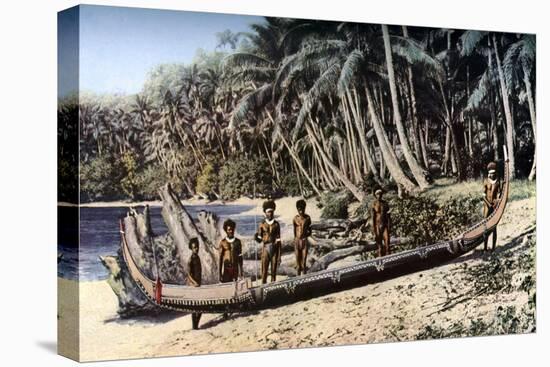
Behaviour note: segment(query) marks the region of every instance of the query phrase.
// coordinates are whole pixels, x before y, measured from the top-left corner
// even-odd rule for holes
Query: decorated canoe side
[[[502,193],[493,212],[490,216],[470,227],[456,238],[358,263],[352,265],[310,273],[254,287],[248,278],[229,283],[212,284],[194,287],[177,284],[165,284],[147,277],[140,269],[131,254],[124,230],[124,224],[121,220],[121,244],[123,257],[131,277],[147,298],[161,307],[172,310],[188,312],[208,312],[215,313],[251,310],[291,303],[301,299],[306,299],[357,286],[380,281],[412,272],[437,266],[469,252],[482,243],[488,234],[497,226],[503,215],[509,195],[509,164],[505,148],[504,179]]]

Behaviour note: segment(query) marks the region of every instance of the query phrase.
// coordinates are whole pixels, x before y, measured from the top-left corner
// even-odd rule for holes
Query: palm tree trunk
[[[346,175],[335,166],[330,159],[326,154],[319,144],[316,137],[308,123],[306,123],[306,128],[308,133],[312,139],[312,143],[316,145],[322,157],[333,172],[342,182],[347,189],[353,194],[355,198],[361,202],[363,201],[365,194],[355,185],[348,179]]]
[[[419,135],[421,136],[419,140],[420,145],[421,149],[421,155],[424,163],[424,167],[429,168],[429,162],[427,152],[427,148],[425,143],[425,139],[423,137],[423,132],[421,127],[419,125]]]
[[[377,172],[375,164],[370,152],[366,137],[366,133],[364,123],[364,119],[359,117],[359,106],[357,93],[354,88],[355,103],[357,118],[355,119],[356,127],[359,132],[359,136],[361,145],[364,152],[367,164],[374,177],[375,181],[379,182],[379,178],[376,172]],[[349,98],[349,90],[348,92],[348,100]],[[363,124],[360,123],[363,122]]]
[[[536,112],[535,107],[534,100],[531,88],[531,84],[527,75],[524,67],[524,82],[526,90],[527,97],[533,133],[534,142],[535,146],[535,150],[532,167],[529,175],[527,179],[531,181],[535,178],[536,172],[536,149],[537,151],[536,142]]]
[[[273,176],[276,180],[278,182],[280,182],[280,179],[278,170],[277,170],[274,162],[271,155],[270,156],[269,151],[265,142],[265,140],[262,136],[261,141],[262,141],[265,152],[271,167]]]
[[[289,153],[294,160],[296,164],[300,169],[312,187],[315,192],[316,192],[320,197],[321,193],[317,186],[311,178],[303,166],[300,160],[294,151],[288,143],[286,139],[280,131],[281,130],[277,129],[278,135],[285,146],[289,152]],[[268,117],[269,117],[273,124],[275,124],[274,120],[269,112],[267,112]]]
[[[374,102],[367,84],[365,84],[365,89],[368,107],[368,108],[379,144],[381,154],[381,158],[385,163],[391,175],[399,186],[400,185],[408,192],[414,191],[417,187],[404,173],[390,144],[386,133],[381,124],[374,106]]]
[[[357,182],[358,163],[356,160],[356,155],[354,151],[353,136],[352,131],[351,133],[352,128],[351,123],[351,119],[349,107],[343,98],[342,103],[344,114],[344,118],[346,134],[347,143],[350,153],[352,170],[351,168],[350,176],[354,182]]]
[[[506,138],[509,161],[510,173],[510,178],[513,179],[515,178],[515,161],[514,138],[514,124],[509,102],[508,93],[508,88],[506,84],[498,50],[498,47],[496,39],[496,36],[493,32],[492,38],[495,54],[496,59],[503,104],[505,114],[507,131],[506,134]]]
[[[410,148],[402,121],[397,96],[396,81],[394,73],[392,54],[388,28],[387,25],[382,25],[383,36],[387,68],[394,115],[394,119],[396,126],[403,153],[411,171],[420,188],[423,190],[430,186],[430,185],[425,176],[425,172],[414,157]]]

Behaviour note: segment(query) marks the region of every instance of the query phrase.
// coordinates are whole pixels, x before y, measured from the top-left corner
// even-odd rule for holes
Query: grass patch
[[[456,183],[453,179],[446,178],[437,180],[433,186],[421,194],[421,196],[434,196],[440,203],[453,198],[478,197],[483,198],[483,186],[481,180],[471,180]],[[536,181],[520,180],[515,180],[510,183],[509,202],[531,198],[536,196]]]

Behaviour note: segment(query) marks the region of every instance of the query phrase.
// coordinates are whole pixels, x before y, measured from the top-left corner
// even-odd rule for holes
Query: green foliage
[[[208,162],[203,168],[200,174],[197,179],[196,190],[197,192],[202,193],[209,194],[213,193],[218,192],[218,173],[214,165]]]
[[[281,190],[288,196],[298,196],[302,195],[300,188],[300,183],[297,176],[288,174],[289,175],[282,175],[280,185]],[[313,191],[312,187],[306,179],[302,178],[301,180],[301,184],[304,191],[304,195],[306,196],[310,195]]]
[[[60,159],[58,162],[58,201],[73,202],[77,199],[78,193],[78,182],[77,178],[78,174],[78,166],[72,163],[66,159]]]
[[[515,180],[511,182],[510,186],[509,201],[511,202],[513,201],[527,199],[536,196],[536,181],[520,180]]]
[[[521,252],[519,255],[509,252],[504,253],[497,256],[491,256],[489,261],[478,264],[467,269],[466,278],[468,282],[472,284],[473,288],[476,292],[483,292],[486,294],[491,294],[499,292],[524,291],[529,293],[535,290],[535,282],[534,271],[536,263],[535,252],[535,236],[529,238],[525,245],[529,247],[528,251]],[[522,239],[515,239],[516,242]]]
[[[111,200],[120,198],[121,189],[120,184],[123,177],[123,166],[111,156],[104,155],[93,159],[86,163],[82,163],[80,169],[80,192],[82,202],[90,201]]]
[[[347,191],[335,192],[327,192],[322,194],[321,196],[319,205],[322,209],[321,218],[326,219],[334,219],[332,218],[347,219],[348,217],[348,207],[351,202],[353,198],[351,194]]]
[[[227,160],[220,171],[220,181],[219,185],[221,197],[225,199],[232,200],[244,195],[251,197],[254,193],[254,187],[256,197],[265,197],[271,195],[273,191],[272,183],[273,179],[271,170],[267,159],[259,158],[249,158],[242,156],[235,156]]]
[[[155,105],[160,105],[162,102],[166,93],[170,92],[174,95],[182,86],[182,77],[185,72],[185,66],[181,63],[173,63],[169,64],[161,64],[152,69],[148,74],[143,87],[143,95],[147,97]]]
[[[172,186],[177,192],[181,191],[182,182],[173,182],[162,167],[158,165],[147,165],[139,174],[140,178],[137,193],[138,199],[147,200],[155,200],[159,199],[158,190],[159,188],[168,182],[172,182]]]
[[[124,176],[121,181],[120,185],[123,191],[126,196],[133,200],[136,199],[138,188],[141,182],[137,172],[138,168],[138,164],[134,155],[129,152],[123,154],[121,159],[121,163],[124,170]]]
[[[406,197],[401,199],[396,196],[385,197],[390,207],[392,237],[408,237],[412,240],[405,245],[397,246],[396,251],[406,250],[433,243],[437,241],[451,238],[459,233],[469,225],[481,220],[481,197],[468,196],[457,198],[452,198],[442,201],[437,200],[431,196]],[[370,219],[370,208],[374,199],[371,195],[355,210],[355,216]]]

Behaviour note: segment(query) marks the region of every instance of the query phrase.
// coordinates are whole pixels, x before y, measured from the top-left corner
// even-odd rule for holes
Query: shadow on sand
[[[188,315],[188,313],[169,311],[165,311],[159,314],[144,315],[131,317],[127,318],[122,318],[117,316],[112,318],[107,319],[103,322],[106,324],[110,323],[114,323],[122,325],[142,325],[142,326],[162,324],[166,323],[178,318]]]

